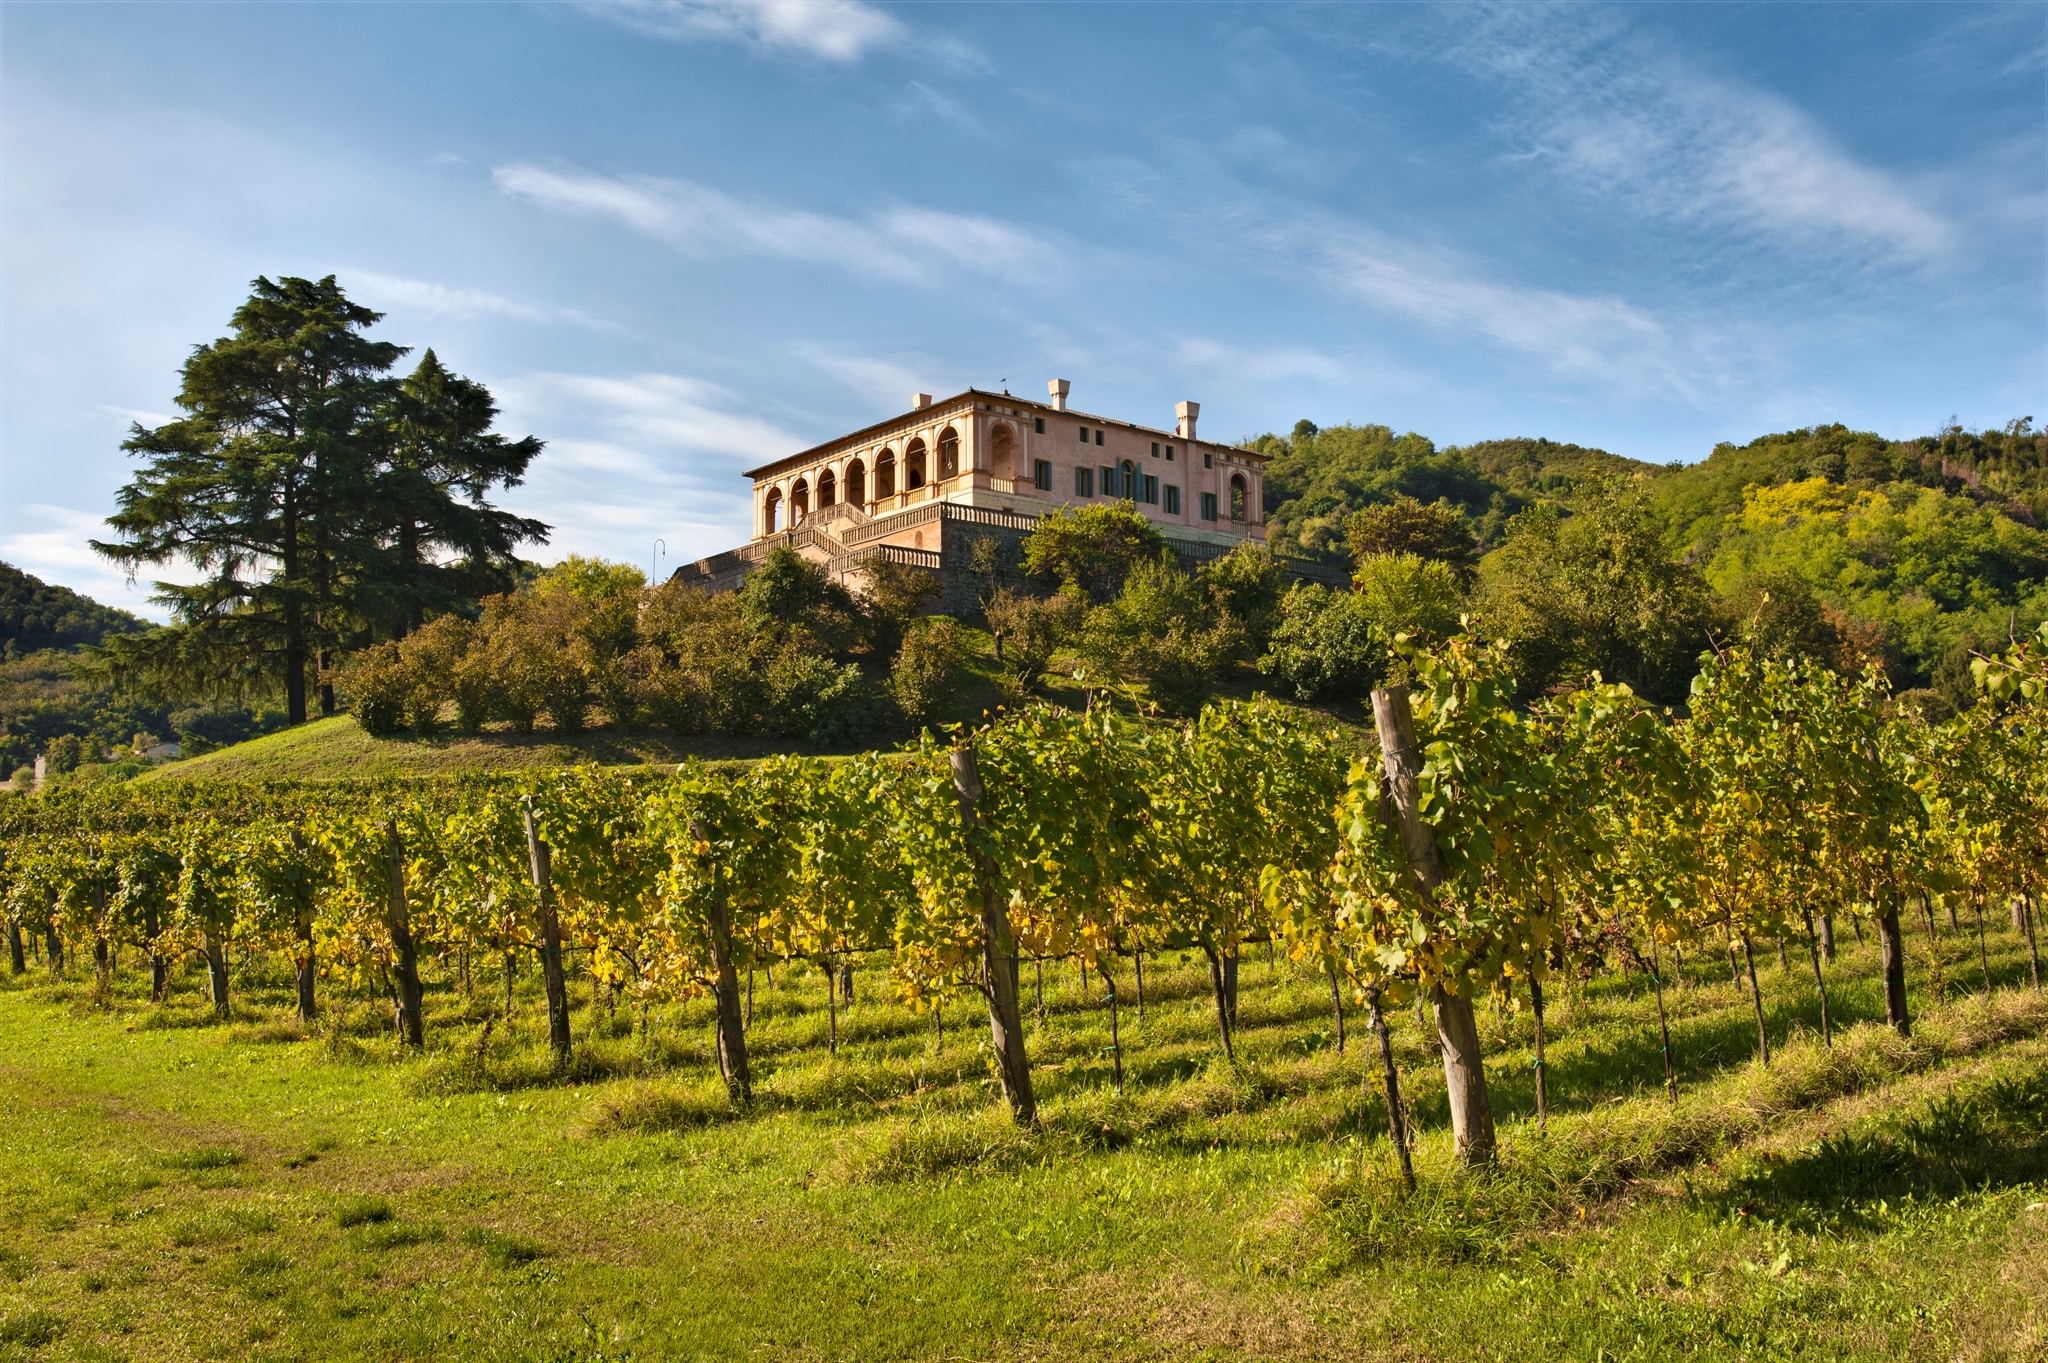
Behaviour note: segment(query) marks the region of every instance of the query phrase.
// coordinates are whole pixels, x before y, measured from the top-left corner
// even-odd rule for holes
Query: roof
[[[1177,432],[1083,412],[1073,408],[1058,409],[1045,402],[1004,392],[994,393],[971,388],[956,395],[867,426],[747,471],[745,477],[757,478],[797,465],[814,461],[828,451],[848,443],[864,443],[869,438],[910,420],[976,401],[1000,402],[1055,415],[1079,419],[1107,428],[1117,428],[1227,452],[1267,463],[1269,455],[1220,442],[1183,437]]]

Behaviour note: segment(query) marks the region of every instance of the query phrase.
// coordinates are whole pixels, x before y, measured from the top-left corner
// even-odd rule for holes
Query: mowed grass
[[[1641,975],[1553,988],[1549,1132],[1536,1132],[1527,1011],[1480,1009],[1505,1151],[1496,1175],[1451,1176],[1441,1080],[1411,1008],[1393,1013],[1398,1059],[1419,1130],[1420,1193],[1400,1195],[1359,1019],[1340,1057],[1324,980],[1256,948],[1243,965],[1239,1064],[1220,1059],[1201,961],[1148,961],[1142,1020],[1128,963],[1120,980],[1127,1092],[1114,1092],[1104,991],[1065,962],[1024,968],[1029,1038],[1045,1123],[1021,1134],[997,1110],[980,1010],[961,999],[934,1022],[889,1002],[882,969],[863,969],[833,1057],[823,975],[807,966],[756,974],[751,1031],[760,1096],[748,1113],[727,1108],[711,1062],[707,1005],[609,1009],[575,978],[577,1059],[566,1077],[550,1074],[534,978],[518,976],[507,1016],[501,975],[476,968],[473,995],[435,979],[425,1056],[396,1053],[385,1008],[330,981],[325,1019],[301,1033],[281,961],[244,965],[233,1020],[211,1023],[193,970],[161,1010],[141,1003],[131,959],[110,1005],[37,972],[0,995],[0,1358],[50,1359],[1315,1358],[2040,1358],[2048,1348],[2048,1002],[2027,988],[2024,942],[2001,922],[1991,927],[1987,994],[1970,935],[1911,936],[1918,1027],[1910,1044],[1882,1029],[1873,950],[1847,937],[1831,976],[1837,1044],[1822,1047],[1810,979],[1763,967],[1774,1064],[1755,1065],[1752,1013],[1719,958],[1692,960],[1666,990],[1682,1083],[1676,1106],[1665,1100],[1652,994]]]

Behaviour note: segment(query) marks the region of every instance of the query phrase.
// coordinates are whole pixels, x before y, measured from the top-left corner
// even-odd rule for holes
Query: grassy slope
[[[992,1112],[983,1045],[966,1003],[949,1009],[943,1047],[868,974],[831,1059],[820,977],[787,969],[759,985],[752,1038],[763,1089],[755,1115],[732,1121],[718,1111],[702,1002],[659,1011],[648,1034],[598,1018],[578,980],[580,1069],[571,1083],[540,1083],[542,1026],[529,974],[478,1063],[477,1020],[502,998],[489,974],[467,1002],[443,980],[430,992],[430,1055],[393,1057],[379,1009],[333,1007],[323,1035],[296,1040],[281,962],[243,971],[238,1025],[202,1025],[195,971],[158,1015],[136,1000],[133,961],[111,1015],[74,987],[22,984],[0,993],[0,1358],[399,1358],[1290,1358],[2037,1357],[2048,1334],[2043,1132],[1984,1127],[2048,1081],[2048,1005],[2028,991],[1940,1004],[1926,996],[1912,1047],[1876,1027],[1872,951],[1849,944],[1832,980],[1837,1013],[1854,1024],[1827,1053],[1812,1036],[1816,1001],[1795,975],[1765,972],[1778,1058],[1768,1075],[1749,1064],[1750,1011],[1722,975],[1671,990],[1687,1094],[1675,1112],[1663,1101],[1649,992],[1610,979],[1553,1006],[1551,1134],[1532,1130],[1527,1019],[1483,1011],[1509,1172],[1473,1186],[1445,1182],[1442,1091],[1407,1009],[1394,1018],[1428,1188],[1375,1231],[1369,1189],[1390,1158],[1382,1136],[1358,1147],[1360,1047],[1334,1054],[1324,988],[1314,974],[1246,963],[1242,1071],[1217,1063],[1200,966],[1159,962],[1148,972],[1146,1017],[1123,1016],[1132,1092],[1120,1102],[1107,1087],[1107,1018],[1067,965],[1048,966],[1044,1009],[1029,1034],[1048,1126],[1025,1140]],[[1992,968],[2007,987],[2023,976],[2023,949],[2000,928]],[[1946,939],[1951,981],[1975,978],[1971,942]],[[1691,1147],[1698,1156],[1671,1168],[1643,1156]]]

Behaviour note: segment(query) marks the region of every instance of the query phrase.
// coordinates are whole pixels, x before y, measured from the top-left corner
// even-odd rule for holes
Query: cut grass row
[[[1069,968],[1052,968],[1030,1035],[1047,1102],[1044,1130],[1017,1134],[996,1112],[980,1036],[965,1008],[949,1011],[943,1049],[923,1018],[876,1000],[842,1013],[840,1055],[826,1054],[823,980],[813,971],[758,980],[752,1040],[764,1072],[761,1102],[737,1115],[714,1092],[702,1004],[641,1017],[578,1003],[579,1070],[561,1082],[546,1074],[539,1006],[524,978],[479,1056],[481,1017],[503,995],[433,991],[428,1056],[398,1058],[381,1008],[332,1006],[322,1031],[297,1041],[282,970],[256,961],[241,983],[251,1005],[231,1027],[191,1026],[196,978],[160,1013],[127,996],[97,1010],[80,989],[36,985],[1,996],[0,1355],[43,1358],[668,1357],[1595,1357],[2023,1357],[2043,1339],[2040,1096],[2047,1048],[2039,999],[2014,988],[2024,949],[1995,935],[1994,996],[1915,997],[1921,1021],[1910,1044],[1873,1025],[1872,963],[1853,946],[1835,969],[1836,1047],[1819,1044],[1809,984],[1765,973],[1777,1054],[1769,1072],[1751,1063],[1748,1005],[1725,979],[1674,989],[1683,1085],[1676,1109],[1664,1100],[1648,988],[1597,980],[1553,1010],[1551,1131],[1533,1130],[1524,1015],[1482,1010],[1505,1133],[1503,1171],[1483,1181],[1450,1177],[1440,1079],[1412,1021],[1396,1018],[1399,1056],[1421,1129],[1422,1196],[1383,1196],[1389,1159],[1357,1042],[1339,1057],[1320,980],[1253,960],[1244,970],[1244,1064],[1217,1062],[1201,969],[1164,960],[1148,971],[1146,1017],[1126,1011],[1127,1093],[1109,1085],[1107,1015]]]

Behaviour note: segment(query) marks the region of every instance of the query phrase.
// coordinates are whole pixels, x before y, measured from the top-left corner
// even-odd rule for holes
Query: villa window
[[[1075,481],[1075,496],[1084,498],[1094,496],[1095,474],[1093,469],[1083,466],[1078,466],[1074,469]]]
[[[1158,505],[1160,498],[1160,482],[1156,476],[1148,475],[1142,475],[1141,484],[1142,501],[1149,505]]]
[[[1205,469],[1213,468],[1213,456],[1211,451],[1203,451],[1203,465]]]
[[[1051,462],[1043,459],[1034,461],[1034,484],[1038,489],[1050,492],[1053,486],[1053,468]]]
[[[1242,475],[1233,475],[1230,485],[1230,518],[1235,522],[1246,521],[1248,514],[1248,494],[1246,482]]]
[[[1078,428],[1078,437],[1080,442],[1084,444],[1088,443],[1089,439],[1089,431],[1085,426]]]
[[[1099,468],[1101,495],[1105,497],[1115,497],[1119,495],[1117,472],[1115,467],[1106,465]]]
[[[1164,489],[1164,509],[1168,515],[1179,515],[1181,511],[1181,488],[1176,485],[1167,485]]]
[[[1094,431],[1094,442],[1098,447],[1104,445],[1104,433],[1100,428]]]
[[[1216,493],[1210,492],[1200,493],[1200,519],[1207,521],[1214,522],[1218,520],[1218,497]]]
[[[1044,418],[1043,417],[1034,418],[1034,432],[1037,434],[1044,434],[1046,430]]]

